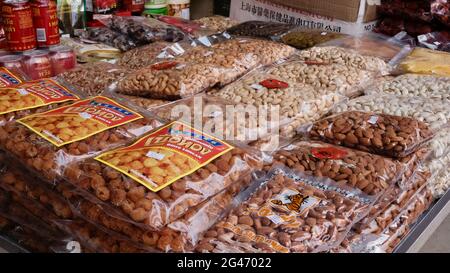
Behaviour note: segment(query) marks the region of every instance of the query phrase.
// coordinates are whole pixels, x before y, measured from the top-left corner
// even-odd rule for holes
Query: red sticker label
[[[311,153],[313,157],[320,159],[340,159],[346,157],[348,153],[344,150],[334,147],[322,147],[318,148],[312,148]]]
[[[157,70],[165,70],[170,69],[178,65],[178,62],[171,61],[169,62],[163,62],[152,65],[151,68]]]
[[[289,84],[285,82],[274,79],[267,79],[259,83],[261,85],[269,89],[284,89],[289,87]]]

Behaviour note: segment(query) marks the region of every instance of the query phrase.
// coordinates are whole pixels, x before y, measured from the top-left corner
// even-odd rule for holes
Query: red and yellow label
[[[167,70],[175,67],[180,63],[173,61],[169,61],[165,62],[158,63],[151,65],[151,68],[155,70]]]
[[[341,149],[333,147],[322,147],[318,148],[313,148],[311,151],[312,156],[319,159],[340,159],[346,157],[348,153],[347,152],[346,150]]]
[[[0,114],[4,114],[21,110],[30,109],[61,102],[80,100],[78,96],[70,92],[70,90],[51,79],[43,79],[22,84],[12,87],[8,87],[0,88]]]
[[[19,77],[15,75],[11,71],[4,67],[0,67],[0,88],[18,85],[24,82],[23,81],[20,77]]]
[[[99,96],[84,100],[56,109],[23,118],[17,121],[22,124],[53,144],[58,147],[84,139],[101,132],[142,118],[143,116],[127,108],[108,98],[102,96]]]
[[[122,148],[100,155],[95,159],[105,164],[128,176],[149,189],[156,192],[168,186],[181,178],[194,172],[198,169],[206,165],[216,158],[232,150],[232,146],[218,139],[203,133],[181,122],[175,121],[164,126],[156,130],[128,147]]]

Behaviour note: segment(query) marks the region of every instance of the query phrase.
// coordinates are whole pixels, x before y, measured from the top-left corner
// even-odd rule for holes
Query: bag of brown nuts
[[[131,222],[140,223],[152,229],[158,229],[182,216],[193,206],[197,205],[230,186],[246,178],[254,170],[260,170],[262,166],[260,159],[250,148],[232,146],[213,137],[196,130],[190,132],[189,127],[179,122],[172,122],[152,132],[129,146],[111,151],[92,159],[69,165],[65,170],[64,178],[77,187],[93,194],[104,203],[121,210],[129,217]]]
[[[421,147],[424,143],[432,138],[434,134],[432,130],[424,123],[412,118],[373,113],[371,112],[349,111],[328,117],[316,122],[308,128],[306,133],[308,137],[314,140],[321,140],[330,143],[390,157],[401,158],[409,155]]]
[[[363,217],[370,207],[374,199],[358,190],[338,185],[333,181],[329,179],[314,177],[284,169],[274,168],[261,183],[256,192],[207,232],[196,247],[196,252],[279,252],[283,253],[292,252],[315,252],[326,251],[340,243],[348,232],[355,221]]]
[[[0,103],[0,126],[2,126],[9,122],[19,119],[25,116],[46,111],[65,105],[72,103],[86,96],[86,95],[81,92],[76,91],[76,89],[66,82],[58,78],[50,78],[27,82],[14,86],[4,87],[0,87],[0,94],[1,98]]]
[[[269,170],[274,166],[285,166],[297,171],[304,172],[309,175],[313,175],[317,177],[327,177],[336,181],[338,185],[347,185],[351,187],[359,189],[369,195],[377,195],[382,194],[395,183],[401,176],[404,171],[404,165],[391,159],[359,151],[320,142],[293,141],[295,142],[278,151],[273,154],[273,162],[264,167],[265,170]]]
[[[120,104],[109,98],[100,96],[80,101],[73,104],[46,112],[25,117],[16,122],[10,123],[0,128],[0,147],[17,159],[29,169],[52,182],[57,178],[61,178],[65,167],[70,163],[93,157],[103,152],[125,144],[162,125],[162,121],[155,117],[131,110],[122,103]]]

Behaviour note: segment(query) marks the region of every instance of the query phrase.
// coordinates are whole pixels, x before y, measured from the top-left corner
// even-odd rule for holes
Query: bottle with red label
[[[1,9],[2,20],[8,46],[11,51],[24,51],[36,48],[37,44],[35,31],[33,23],[31,6],[28,0],[4,0]]]
[[[33,80],[51,77],[52,75],[52,70],[50,57],[48,52],[43,50],[33,50],[35,51],[25,52],[24,55],[24,65],[26,74]]]
[[[57,5],[55,0],[33,0],[31,4],[33,15],[33,23],[35,28],[38,46],[41,47],[46,47],[60,43],[60,39],[58,23],[57,10]]]
[[[58,75],[75,67],[76,65],[76,56],[72,48],[65,46],[58,46],[50,48],[50,55],[52,70],[52,75],[54,76]]]

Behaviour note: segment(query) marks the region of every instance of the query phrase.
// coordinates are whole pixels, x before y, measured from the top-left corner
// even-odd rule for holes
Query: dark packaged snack
[[[417,37],[419,44],[426,47],[430,49],[443,51],[450,52],[450,33],[448,32],[434,32],[422,35],[421,35]]]
[[[127,51],[137,47],[137,46],[133,39],[130,39],[127,35],[117,32],[105,27],[98,27],[96,28],[88,28],[86,32],[83,32],[82,37],[94,41],[104,43],[119,49],[122,51]]]
[[[447,26],[450,26],[450,2],[447,0],[433,0],[431,4],[431,14],[441,22]]]
[[[226,30],[230,34],[240,36],[246,36],[264,38],[271,39],[275,37],[285,33],[291,30],[297,26],[280,23],[273,22],[255,21],[248,21],[232,27]]]

